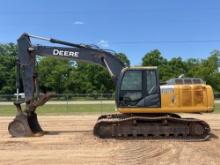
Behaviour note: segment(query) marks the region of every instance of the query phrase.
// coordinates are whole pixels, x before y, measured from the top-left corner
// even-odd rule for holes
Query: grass
[[[37,113],[41,115],[46,115],[50,114],[54,115],[58,115],[62,114],[63,115],[73,113],[71,114],[80,113],[96,113],[109,112],[113,112],[115,109],[115,105],[113,104],[81,104],[71,105],[62,104],[58,105],[45,105],[37,109]],[[15,106],[11,105],[0,105],[0,116],[6,116],[15,115],[16,113],[16,111]]]
[[[216,103],[215,105],[215,109],[214,112],[216,113],[220,113],[220,103]]]
[[[113,104],[81,104],[69,105],[62,104],[58,105],[45,105],[41,107],[38,108],[37,113],[41,115],[65,115],[72,114],[85,113],[89,114],[93,113],[112,112],[114,112],[115,109],[115,105]],[[0,105],[0,116],[14,116],[16,113],[15,106],[11,105]],[[218,104],[215,104],[215,109],[214,113],[220,113],[220,103],[216,103]]]

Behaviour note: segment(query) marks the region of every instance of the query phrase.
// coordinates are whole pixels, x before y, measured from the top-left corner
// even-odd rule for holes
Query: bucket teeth
[[[42,128],[41,128],[37,118],[37,114],[33,112],[29,114],[22,112],[23,113],[19,113],[11,123],[9,124],[8,129],[9,132],[12,137],[19,137],[36,136],[41,136],[43,135],[43,131]]]

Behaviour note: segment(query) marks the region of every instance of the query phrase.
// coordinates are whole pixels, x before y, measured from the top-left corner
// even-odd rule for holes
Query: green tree
[[[117,57],[126,65],[124,66],[128,66],[129,68],[130,64],[130,61],[127,56],[123,53],[117,53],[116,56]]]
[[[58,59],[51,57],[46,57],[41,59],[38,65],[39,80],[40,84],[40,89],[42,89],[44,91],[56,91],[57,93],[61,93],[65,91],[65,84],[69,77],[70,72],[71,70],[71,66],[69,65],[69,61],[65,60]]]
[[[113,91],[114,85],[109,74],[108,73],[106,69],[98,65],[90,64],[83,63],[79,62],[74,70],[71,71],[70,76],[70,81],[68,81],[68,85],[67,88],[74,92],[79,93],[108,93]]]
[[[11,43],[7,44],[0,44],[0,78],[0,94],[13,94],[15,91],[15,79],[16,81],[15,74],[15,63],[16,59],[15,57],[17,49],[16,45],[15,45]]]
[[[172,75],[167,75],[170,73],[171,69],[168,64],[167,60],[162,56],[160,51],[157,49],[151,51],[147,53],[146,53],[142,59],[142,66],[157,66],[159,70],[160,78],[161,81],[165,81]]]
[[[201,78],[207,82],[207,84],[210,84],[215,90],[216,91],[220,91],[220,83],[219,85],[220,79],[220,73],[218,72],[218,68],[217,61],[220,56],[220,52],[215,50],[216,51],[211,52],[210,56],[206,59],[198,60],[194,60],[194,64],[189,67],[188,75],[192,77],[197,77]],[[188,66],[190,65],[189,63]]]
[[[183,61],[181,57],[176,57],[172,58],[172,59],[168,61],[168,65],[171,69],[172,77],[177,77],[182,74],[186,74],[187,72],[187,66],[185,62]]]
[[[151,51],[147,53],[146,53],[142,59],[142,65],[145,66],[160,66],[166,64],[167,64],[167,60],[166,59],[162,57],[161,52],[157,49]]]

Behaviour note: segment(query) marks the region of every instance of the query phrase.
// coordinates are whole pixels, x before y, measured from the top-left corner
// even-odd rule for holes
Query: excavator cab
[[[117,86],[116,99],[117,107],[125,108],[134,107],[153,107],[157,108],[161,106],[160,87],[158,72],[157,67],[138,67],[136,68],[127,68],[123,70],[119,79]]]

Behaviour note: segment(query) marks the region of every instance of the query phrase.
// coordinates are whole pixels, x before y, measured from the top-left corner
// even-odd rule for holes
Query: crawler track
[[[132,114],[134,115],[118,114],[114,114],[110,115],[106,115],[100,116],[96,123],[94,127],[94,135],[95,135],[101,138],[125,138],[142,137],[150,139],[179,139],[189,141],[203,141],[209,138],[210,129],[209,125],[205,122],[201,120],[192,118],[182,118],[178,115],[174,114],[148,114],[138,115]]]

